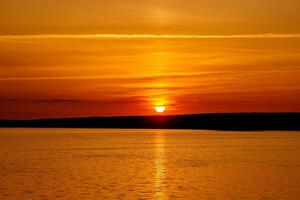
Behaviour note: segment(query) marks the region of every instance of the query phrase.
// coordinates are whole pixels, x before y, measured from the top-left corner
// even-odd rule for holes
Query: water
[[[235,199],[239,200],[256,199],[300,199],[300,132],[231,132],[209,131],[157,130],[63,129],[0,129],[0,199],[34,200],[39,199],[70,199],[74,200],[91,199],[202,199]]]

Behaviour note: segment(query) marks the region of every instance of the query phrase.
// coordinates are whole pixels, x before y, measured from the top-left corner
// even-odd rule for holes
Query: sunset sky
[[[208,113],[213,112],[263,112],[300,111],[300,0],[119,0],[0,0],[0,118],[26,118],[101,116],[124,115],[149,115],[156,114],[154,106],[166,106],[166,114]]]

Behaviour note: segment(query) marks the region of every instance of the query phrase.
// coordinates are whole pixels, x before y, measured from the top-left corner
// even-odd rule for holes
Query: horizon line
[[[211,34],[213,35],[190,34],[121,34],[106,33],[102,34],[27,34],[13,35],[15,34],[9,35],[0,35],[0,39],[257,39],[261,38],[264,39],[296,38],[300,38],[300,33],[291,33],[287,34],[275,33],[250,34],[241,34],[221,35],[217,35]]]
[[[0,118],[0,121],[26,121],[47,120],[54,120],[75,119],[80,119],[99,118],[121,118],[142,117],[178,117],[185,116],[206,115],[226,115],[231,114],[235,115],[242,114],[299,114],[300,116],[300,111],[251,111],[247,112],[247,111],[236,112],[232,111],[234,112],[209,112],[193,113],[173,114],[158,114],[138,115],[100,115],[80,116],[72,116],[52,117],[31,118]]]

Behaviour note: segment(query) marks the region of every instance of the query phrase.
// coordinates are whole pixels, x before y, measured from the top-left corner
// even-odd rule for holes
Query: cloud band
[[[172,34],[42,34],[20,35],[0,35],[0,39],[256,39],[263,38],[267,39],[285,38],[300,38],[300,33],[285,34],[270,33],[266,34],[248,34],[226,35],[194,35]]]

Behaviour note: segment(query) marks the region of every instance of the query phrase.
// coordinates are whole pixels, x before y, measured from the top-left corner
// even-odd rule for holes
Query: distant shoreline
[[[205,130],[244,131],[284,130],[289,131],[300,131],[300,112],[292,112],[288,113],[226,113],[204,114],[180,115],[145,116],[127,116],[105,117],[94,117],[72,118],[43,119],[25,120],[0,120],[0,127],[13,128],[93,128],[107,128],[130,129],[182,129]]]

